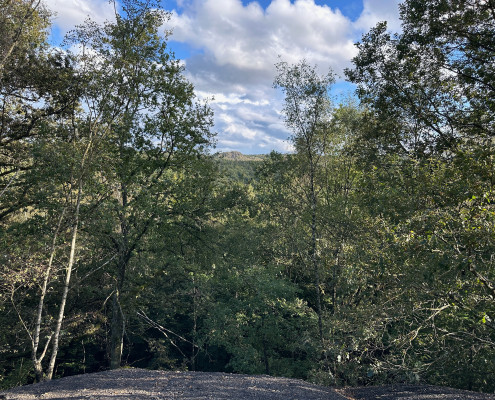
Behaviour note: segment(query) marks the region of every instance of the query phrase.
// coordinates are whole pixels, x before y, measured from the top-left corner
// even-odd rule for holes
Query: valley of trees
[[[308,62],[278,64],[273,86],[285,94],[284,118],[295,153],[245,157],[237,153],[214,155],[213,115],[208,104],[197,100],[193,86],[185,79],[183,64],[170,53],[161,26],[169,16],[155,0],[124,0],[115,21],[99,25],[90,21],[68,33],[62,50],[48,45],[49,12],[37,0],[0,0],[0,327],[0,387],[6,388],[45,379],[126,366],[157,369],[240,372],[295,377],[335,386],[419,382],[490,392],[495,392],[495,6],[494,0],[407,0],[400,6],[403,32],[392,36],[382,22],[363,37],[346,79],[357,85],[357,97],[339,104],[332,100],[333,73],[322,75]]]

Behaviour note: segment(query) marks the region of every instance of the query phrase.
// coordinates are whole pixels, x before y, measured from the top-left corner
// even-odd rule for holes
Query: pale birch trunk
[[[323,343],[322,309],[321,302],[320,275],[317,248],[318,237],[317,236],[317,200],[315,184],[315,168],[311,153],[310,156],[310,174],[311,218],[311,261],[313,266],[315,291],[316,297],[316,304],[318,319],[318,330],[320,339]]]
[[[72,229],[72,234],[70,254],[68,264],[66,270],[66,278],[64,284],[63,292],[57,321],[54,333],[53,334],[53,339],[52,352],[46,376],[46,380],[51,380],[53,375],[57,355],[59,346],[59,342],[60,332],[64,316],[66,301],[70,283],[71,275],[74,263],[76,250],[77,236],[79,221],[79,214],[82,192],[82,173],[79,181],[75,212],[74,213],[74,219]]]
[[[83,186],[83,182],[87,158],[93,143],[93,130],[90,129],[89,139],[83,154],[79,168],[80,168],[78,180],[77,179],[78,189],[72,225],[72,234],[70,252],[69,258],[66,270],[66,274],[58,316],[53,337],[52,352],[47,372],[45,378],[47,380],[52,380],[54,369],[59,346],[60,332],[64,317],[65,309],[72,271],[75,260],[77,240],[77,236],[79,224],[80,208]],[[77,134],[77,129],[75,131]]]
[[[38,350],[40,339],[40,335],[42,319],[42,315],[44,306],[44,301],[47,291],[48,284],[56,251],[56,244],[66,210],[66,207],[64,207],[61,214],[54,234],[48,266],[44,278],[39,301],[35,326],[34,334],[32,338],[32,359],[35,372],[35,378],[37,382],[41,381],[43,378],[43,374],[42,361],[46,354],[50,342],[53,336],[53,333],[48,338],[42,353],[38,358]]]

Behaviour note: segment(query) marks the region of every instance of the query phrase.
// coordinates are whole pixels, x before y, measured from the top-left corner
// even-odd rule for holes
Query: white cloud
[[[289,134],[283,124],[278,111],[282,106],[278,101],[268,104],[266,100],[257,102],[244,98],[246,96],[233,94],[225,99],[218,95],[214,95],[217,100],[211,103],[215,111],[216,130],[218,134],[218,150],[238,150],[249,153],[265,153],[272,150],[283,151],[288,151],[290,148],[286,140]],[[263,98],[268,99],[273,96],[272,89],[268,88]],[[235,142],[237,147],[233,147]]]
[[[113,4],[111,4],[107,1],[95,0],[45,0],[45,3],[49,9],[55,13],[54,22],[64,34],[69,30],[83,23],[89,17],[96,22],[101,23],[107,20],[115,20],[115,14]]]
[[[238,150],[250,153],[260,153],[272,150],[287,151],[292,148],[286,140],[289,134],[280,117],[282,106],[281,94],[270,87],[276,72],[274,65],[280,58],[290,63],[295,63],[304,58],[311,64],[316,64],[322,73],[331,68],[340,76],[344,67],[349,67],[357,50],[353,43],[360,39],[361,34],[367,31],[379,21],[389,20],[389,29],[396,31],[400,28],[397,6],[400,0],[363,0],[363,13],[354,23],[337,9],[328,6],[315,4],[315,0],[273,0],[265,10],[255,0],[245,6],[240,0],[176,0],[177,7],[165,28],[173,28],[172,41],[185,43],[193,54],[185,60],[187,76],[194,84],[200,98],[213,98],[210,103],[214,109],[219,150]],[[113,5],[104,0],[46,0],[47,6],[58,13],[55,22],[64,33],[78,24],[83,23],[88,16],[99,23],[114,18]]]
[[[274,65],[281,59],[293,64],[304,57],[309,63],[318,65],[322,73],[331,68],[338,73],[351,64],[350,60],[356,53],[353,23],[338,10],[325,6],[316,5],[313,0],[273,0],[265,11],[256,1],[244,6],[240,0],[191,0],[180,3],[181,11],[174,11],[173,16],[167,27],[173,29],[172,40],[185,43],[199,51],[186,61],[187,73],[202,97],[215,97],[211,103],[215,113],[219,149],[230,149],[235,142],[239,146],[237,150],[259,153],[271,150],[286,151],[291,148],[286,140],[289,135],[281,120],[279,110],[283,107],[279,95],[271,86],[276,71]]]
[[[399,32],[401,28],[400,24],[398,8],[398,4],[402,2],[401,0],[363,0],[363,4],[364,8],[362,13],[358,20],[356,21],[355,26],[358,30],[366,31],[375,26],[378,22],[387,21],[387,25],[388,29],[394,32]]]
[[[273,67],[279,56],[290,63],[304,58],[325,68],[331,67],[338,71],[348,64],[349,60],[356,52],[350,35],[352,31],[351,21],[336,10],[332,10],[329,6],[317,6],[313,0],[296,0],[293,4],[288,0],[273,0],[265,11],[257,2],[251,2],[245,7],[240,0],[192,0],[180,15],[175,11],[169,24],[173,29],[173,40],[187,43],[192,46],[203,50],[212,63],[219,67],[227,66],[257,74],[261,77],[273,76]]]

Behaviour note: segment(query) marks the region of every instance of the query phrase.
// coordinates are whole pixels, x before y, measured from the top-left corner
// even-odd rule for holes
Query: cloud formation
[[[102,23],[107,20],[115,20],[115,13],[114,6],[105,0],[44,0],[44,2],[48,8],[54,12],[53,22],[63,35],[69,30],[73,29],[77,25],[81,25],[89,16],[94,22]]]
[[[194,84],[200,98],[208,98],[215,112],[215,129],[218,133],[218,150],[238,150],[248,153],[265,153],[271,150],[288,151],[290,147],[286,140],[290,133],[286,130],[280,117],[282,102],[281,94],[271,87],[276,72],[275,65],[280,59],[294,64],[304,58],[311,64],[316,64],[322,74],[331,69],[338,75],[342,76],[343,68],[351,66],[351,60],[356,53],[354,43],[377,22],[387,20],[391,30],[399,31],[398,6],[399,0],[349,0],[347,7],[362,5],[362,14],[353,20],[334,7],[315,4],[315,0],[271,0],[264,9],[256,0],[244,5],[241,0],[175,0],[176,9],[171,10],[172,18],[164,28],[173,30],[171,48],[178,44],[185,46],[192,52],[184,59],[188,77]],[[105,0],[46,0],[47,5],[58,13],[55,23],[64,31],[84,21],[88,15],[98,22],[113,18],[114,7]],[[340,91],[346,85],[339,84]],[[336,4],[329,0],[326,4]]]
[[[375,26],[378,22],[387,21],[388,29],[394,32],[400,31],[400,22],[398,14],[398,1],[390,0],[364,0],[363,3],[364,8],[362,13],[355,25],[357,29],[364,31],[368,31],[371,27]]]
[[[379,21],[387,20],[393,29],[399,28],[397,7],[398,0],[364,0],[362,15],[354,23],[339,10],[325,5],[316,5],[314,0],[273,0],[264,10],[256,1],[245,5],[239,0],[182,0],[179,11],[174,10],[168,27],[173,29],[172,40],[187,44],[198,51],[185,61],[189,77],[203,95],[208,94],[216,99],[211,103],[215,111],[219,150],[238,150],[251,153],[260,153],[272,150],[289,151],[291,146],[285,141],[290,134],[283,125],[280,113],[282,106],[281,96],[270,86],[276,73],[274,64],[281,59],[290,63],[295,63],[304,58],[311,64],[315,64],[323,74],[330,68],[341,77],[343,69],[351,65],[351,60],[356,54],[354,43],[365,32]]]
[[[264,77],[270,75],[278,56],[289,62],[295,62],[304,57],[310,62],[327,65],[337,70],[341,70],[355,53],[353,42],[351,21],[338,10],[332,10],[329,6],[317,6],[313,0],[296,0],[293,4],[288,0],[273,0],[265,11],[256,1],[244,6],[240,0],[195,0],[186,5],[181,15],[174,11],[170,24],[173,29],[173,39],[205,50],[218,66],[230,65],[236,68],[248,71],[254,71]]]

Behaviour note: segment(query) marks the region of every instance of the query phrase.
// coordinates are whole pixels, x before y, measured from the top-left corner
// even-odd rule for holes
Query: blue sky
[[[353,87],[343,81],[343,69],[350,66],[352,57],[356,54],[354,43],[377,22],[387,20],[391,31],[399,31],[398,6],[399,0],[334,0],[172,0],[163,2],[164,8],[171,12],[171,18],[165,27],[173,31],[169,44],[171,50],[185,63],[187,77],[194,83],[199,99],[208,99],[215,113],[215,130],[217,134],[217,151],[237,150],[247,154],[267,153],[273,150],[284,152],[292,150],[287,140],[289,133],[283,125],[281,113],[283,99],[281,93],[271,87],[276,72],[274,65],[280,58],[293,64],[304,58],[319,69],[322,73],[332,69],[339,77],[332,91],[336,97],[352,93]],[[56,12],[53,29],[54,42],[75,25],[82,23],[88,16],[100,23],[113,17],[113,7],[105,0],[45,0],[46,5]]]

